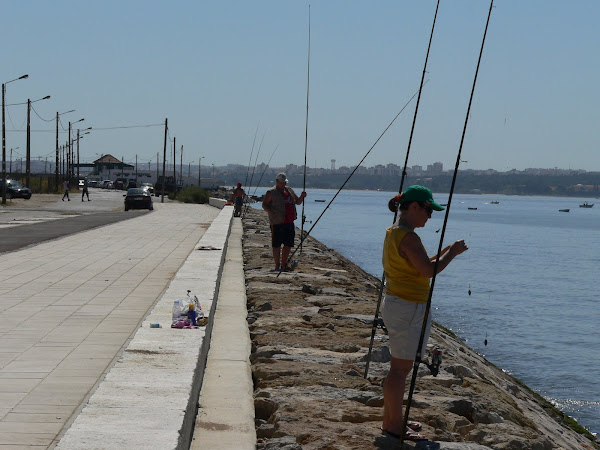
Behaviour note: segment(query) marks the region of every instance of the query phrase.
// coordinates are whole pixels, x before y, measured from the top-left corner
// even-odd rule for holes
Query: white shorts
[[[393,358],[408,360],[414,361],[419,341],[426,308],[426,303],[420,303],[410,302],[390,294],[386,294],[383,301],[381,309],[381,316],[388,331],[390,351]],[[430,309],[424,337],[421,354],[421,358],[424,359],[431,326],[432,314]]]

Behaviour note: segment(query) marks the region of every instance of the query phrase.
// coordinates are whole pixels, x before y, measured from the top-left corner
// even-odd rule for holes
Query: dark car
[[[130,188],[125,195],[124,206],[125,211],[128,211],[130,209],[146,209],[153,210],[153,204],[152,197],[147,190],[140,188]]]
[[[127,189],[135,188],[138,187],[136,181],[134,180],[129,180],[127,184]]]
[[[32,195],[32,191],[28,188],[23,186],[18,180],[8,179],[6,187],[6,198],[17,198],[30,199]],[[3,188],[4,180],[0,180],[0,193]]]

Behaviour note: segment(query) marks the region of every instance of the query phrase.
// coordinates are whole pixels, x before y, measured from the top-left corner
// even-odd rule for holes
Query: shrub
[[[209,199],[207,192],[203,189],[197,186],[190,186],[178,192],[174,197],[175,200],[186,203],[190,203],[203,204],[208,203]],[[169,197],[170,199],[172,194],[170,194]]]

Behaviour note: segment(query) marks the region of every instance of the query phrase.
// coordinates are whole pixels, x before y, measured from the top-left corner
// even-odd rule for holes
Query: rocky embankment
[[[379,281],[337,253],[311,238],[304,242],[302,254],[294,256],[300,263],[294,272],[274,273],[267,216],[261,211],[249,210],[244,219],[244,238],[243,245],[248,306],[248,320],[253,347],[251,358],[255,392],[256,425],[259,449],[375,449],[398,448],[399,441],[380,432],[383,410],[382,383],[389,367],[389,352],[386,335],[378,329],[368,379],[364,379],[365,361],[378,294]],[[438,377],[433,377],[424,363],[420,367],[409,418],[423,422],[423,433],[431,440],[426,443],[405,443],[406,448],[533,449],[598,449],[591,436],[566,416],[518,381],[500,370],[441,327],[435,325],[428,345],[443,347],[444,357]]]

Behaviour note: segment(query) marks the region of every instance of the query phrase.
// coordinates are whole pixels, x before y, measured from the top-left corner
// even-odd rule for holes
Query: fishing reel
[[[374,328],[380,328],[387,336],[388,332],[387,328],[386,328],[382,318],[380,317],[375,319],[373,324]]]
[[[425,363],[428,368],[433,376],[435,377],[438,375],[440,366],[442,362],[442,351],[439,347],[435,347],[431,353],[431,359],[430,363]]]

